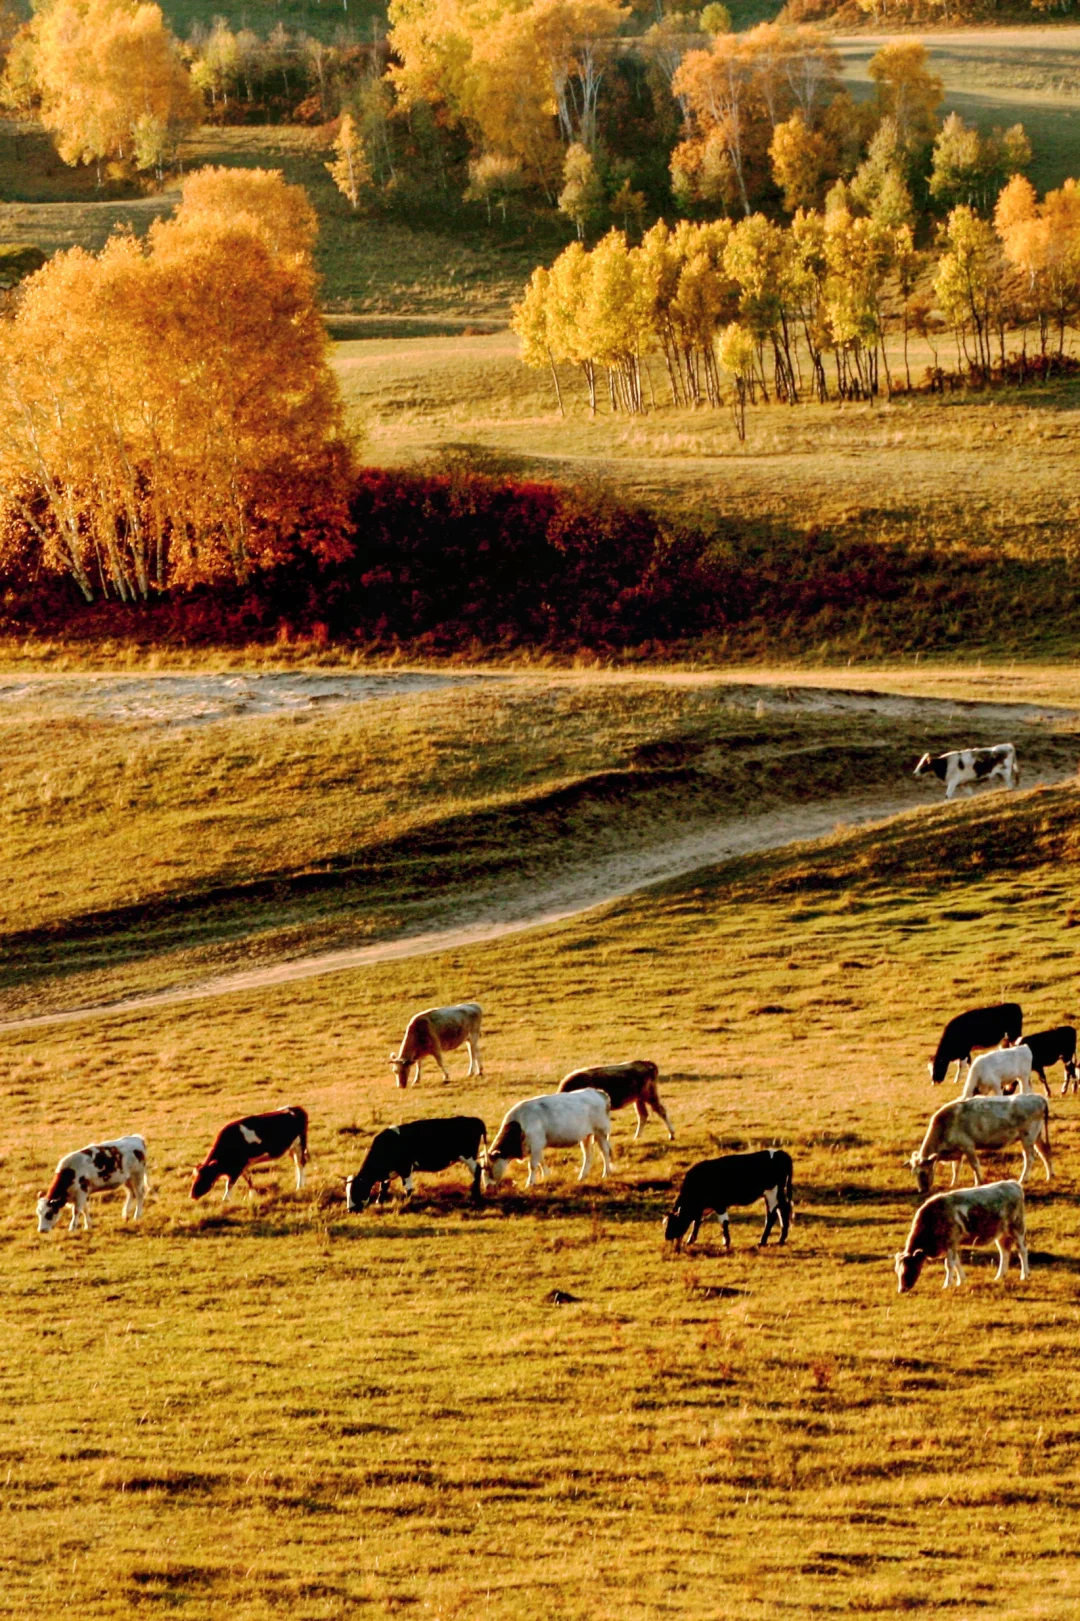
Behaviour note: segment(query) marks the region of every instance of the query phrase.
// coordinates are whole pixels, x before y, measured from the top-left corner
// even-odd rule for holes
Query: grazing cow
[[[1025,1036],[1025,1044],[1032,1052],[1032,1070],[1040,1077],[1048,1097],[1050,1092],[1045,1070],[1060,1060],[1064,1065],[1064,1080],[1060,1091],[1064,1096],[1071,1082],[1074,1092],[1080,1084],[1080,1073],[1076,1061],[1077,1033],[1075,1027],[1063,1026]]]
[[[973,1247],[994,1243],[1000,1256],[996,1280],[1003,1280],[1008,1270],[1010,1251],[1015,1247],[1020,1260],[1022,1281],[1028,1279],[1029,1271],[1026,1243],[1024,1195],[1020,1182],[1009,1180],[985,1184],[969,1189],[938,1194],[927,1200],[916,1212],[904,1250],[894,1256],[900,1294],[913,1289],[926,1261],[945,1258],[945,1289],[953,1282],[958,1288],[965,1280],[958,1253],[961,1247]]]
[[[90,1193],[121,1187],[126,1189],[121,1219],[139,1220],[149,1187],[145,1141],[140,1135],[129,1135],[107,1142],[95,1144],[69,1154],[59,1161],[50,1188],[38,1198],[37,1211],[38,1233],[48,1233],[54,1228],[64,1207],[69,1204],[73,1209],[68,1231],[76,1231],[81,1214],[85,1230],[89,1230],[88,1198]]]
[[[572,1092],[588,1088],[600,1089],[608,1095],[612,1112],[633,1103],[637,1116],[636,1141],[646,1121],[649,1107],[665,1123],[672,1141],[675,1136],[673,1126],[657,1092],[658,1069],[656,1064],[644,1059],[576,1070],[566,1075],[560,1083],[559,1093]]]
[[[308,1160],[307,1147],[308,1115],[302,1107],[295,1106],[249,1116],[231,1122],[220,1130],[204,1162],[194,1170],[191,1198],[197,1200],[205,1196],[219,1179],[224,1177],[226,1184],[222,1202],[228,1199],[233,1185],[242,1177],[247,1181],[250,1192],[255,1190],[249,1171],[251,1166],[291,1155],[296,1168],[296,1186],[298,1190],[304,1186],[304,1167]]]
[[[486,1145],[486,1127],[481,1119],[473,1117],[453,1117],[409,1122],[380,1131],[375,1137],[359,1171],[346,1181],[346,1205],[351,1212],[360,1212],[371,1199],[375,1188],[379,1187],[379,1204],[387,1198],[391,1179],[396,1176],[402,1180],[407,1198],[413,1194],[414,1171],[438,1172],[462,1161],[472,1174],[472,1199],[479,1203],[481,1176],[481,1145]]]
[[[933,1061],[927,1065],[933,1082],[940,1085],[945,1079],[950,1065],[954,1060],[957,1064],[956,1081],[960,1078],[961,1064],[965,1061],[971,1064],[973,1050],[995,1047],[1003,1041],[1016,1042],[1022,1032],[1023,1014],[1019,1004],[1007,1003],[967,1011],[951,1019],[944,1028]]]
[[[779,1214],[781,1224],[780,1243],[785,1243],[793,1215],[793,1161],[785,1150],[771,1149],[755,1153],[730,1155],[697,1163],[687,1171],[674,1206],[666,1219],[665,1240],[674,1240],[676,1253],[680,1250],[683,1237],[692,1226],[688,1246],[695,1242],[705,1213],[711,1210],[716,1213],[721,1223],[726,1251],[731,1249],[728,1212],[731,1206],[750,1204],[763,1197],[766,1205],[766,1221],[759,1243],[764,1246]]]
[[[546,1148],[582,1146],[583,1158],[577,1181],[583,1180],[590,1162],[594,1143],[599,1146],[603,1165],[602,1177],[606,1177],[610,1166],[610,1103],[605,1091],[590,1088],[579,1091],[538,1096],[515,1105],[505,1116],[496,1139],[484,1161],[484,1177],[496,1184],[506,1176],[513,1161],[528,1158],[529,1166],[526,1187],[531,1187],[537,1176],[547,1177],[543,1159]]]
[[[1023,1168],[1019,1181],[1023,1184],[1032,1164],[1030,1149],[1034,1148],[1045,1168],[1048,1180],[1052,1174],[1049,1134],[1049,1110],[1047,1100],[1034,1092],[1011,1097],[976,1097],[958,1100],[939,1109],[931,1118],[922,1145],[911,1156],[910,1165],[916,1175],[920,1196],[925,1199],[931,1192],[937,1163],[952,1162],[951,1186],[955,1186],[959,1162],[966,1160],[972,1169],[976,1187],[983,1180],[977,1150],[1003,1149],[1016,1140],[1023,1149]]]
[[[445,1081],[449,1084],[450,1076],[444,1061],[444,1053],[466,1044],[469,1055],[468,1076],[483,1075],[479,1044],[482,1012],[479,1004],[472,1002],[425,1010],[413,1016],[409,1021],[398,1052],[390,1055],[390,1063],[395,1071],[398,1087],[405,1088],[409,1083],[409,1074],[415,1064],[414,1084],[418,1084],[423,1060],[428,1057],[434,1058],[442,1072]]]
[[[1007,1092],[1031,1093],[1032,1054],[1029,1047],[1024,1043],[1017,1046],[1011,1046],[980,1054],[971,1064],[961,1095],[964,1100],[980,1096],[1002,1096]]]
[[[924,753],[913,773],[917,777],[929,772],[946,784],[946,800],[952,800],[959,788],[999,776],[1011,790],[1019,784],[1020,774],[1017,764],[1014,745],[1009,743],[986,747],[951,751],[936,757]]]

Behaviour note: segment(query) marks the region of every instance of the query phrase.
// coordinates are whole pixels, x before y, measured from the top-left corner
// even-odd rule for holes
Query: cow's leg
[[[582,1181],[586,1174],[592,1155],[594,1137],[591,1133],[581,1140],[583,1157],[577,1180]]]
[[[778,1205],[781,1221],[781,1231],[779,1243],[783,1244],[788,1238],[793,1210],[792,1202],[781,1192],[778,1199]]]
[[[601,1180],[606,1179],[610,1168],[611,1160],[611,1150],[609,1138],[604,1134],[597,1133],[595,1140],[599,1146],[602,1160]]]
[[[668,1131],[670,1141],[675,1139],[675,1134],[672,1122],[664,1106],[657,1097],[651,1100],[651,1105],[654,1111],[663,1121]]]
[[[1023,1157],[1023,1165],[1020,1175],[1018,1179],[1020,1184],[1023,1185],[1031,1168],[1032,1162],[1029,1147],[1027,1143],[1022,1140],[1020,1144]]]
[[[225,1181],[225,1186],[221,1202],[224,1203],[229,1199],[233,1183],[230,1178],[226,1176]]]
[[[1008,1243],[1004,1237],[999,1237],[995,1242],[999,1257],[999,1264],[995,1277],[995,1281],[1001,1281],[1006,1277],[1009,1267],[1010,1252]]]
[[[955,1187],[961,1161],[954,1158],[951,1162],[951,1168],[950,1189]]]
[[[415,1167],[410,1167],[403,1180],[403,1187],[406,1200],[411,1200],[414,1190],[414,1171]]]
[[[133,1220],[137,1221],[141,1219],[143,1212],[146,1198],[149,1191],[149,1179],[145,1169],[136,1178],[134,1190],[134,1209]]]
[[[974,1148],[970,1148],[963,1151],[963,1156],[971,1168],[973,1173],[975,1186],[979,1186],[982,1182],[981,1167],[979,1160]]]
[[[729,1212],[725,1210],[717,1213],[722,1228],[725,1252],[730,1252],[732,1247],[730,1237]]]
[[[419,1085],[423,1059],[419,1057],[415,1062],[415,1071],[412,1081],[412,1085]],[[409,1082],[409,1070],[407,1069],[405,1073],[405,1085],[408,1086]]]
[[[778,1188],[766,1189],[763,1195],[766,1206],[766,1222],[758,1244],[765,1245],[777,1218],[778,1210]]]
[[[438,1043],[433,1043],[433,1051],[430,1056],[434,1058],[442,1073],[445,1084],[449,1084],[452,1079],[446,1065],[443,1051]]]
[[[633,1140],[637,1140],[647,1120],[647,1108],[644,1102],[640,1099],[634,1099],[634,1107],[637,1118],[637,1123]]]
[[[482,1168],[479,1160],[467,1156],[463,1162],[472,1175],[471,1198],[474,1203],[482,1203],[481,1188],[481,1172]]]
[[[1029,1278],[1030,1272],[1026,1242],[1026,1236],[1024,1230],[1014,1230],[1013,1238],[1021,1269],[1021,1281],[1025,1281]]]
[[[702,1219],[702,1214],[697,1214],[694,1219],[692,1228],[688,1237],[685,1242],[688,1249],[696,1243],[700,1228]]]
[[[68,1229],[71,1233],[77,1230],[79,1221],[80,1209],[78,1205],[73,1202],[71,1207],[72,1214]]]
[[[469,1067],[466,1076],[482,1076],[483,1072],[480,1052],[479,1037],[468,1038],[466,1043],[469,1056]]]
[[[304,1188],[306,1178],[303,1158],[299,1140],[292,1145],[290,1153],[294,1163],[296,1172],[296,1190]]]
[[[1033,1144],[1034,1150],[1043,1164],[1047,1180],[1052,1179],[1053,1169],[1051,1155],[1048,1141],[1043,1131],[1038,1135]]]

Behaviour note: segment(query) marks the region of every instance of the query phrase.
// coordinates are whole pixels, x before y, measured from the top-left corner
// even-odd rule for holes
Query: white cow
[[[995,1050],[981,1054],[971,1063],[961,1096],[965,1099],[981,1096],[1003,1096],[1005,1083],[1015,1083],[1021,1093],[1030,1093],[1033,1089],[1031,1079],[1033,1061],[1031,1049],[1023,1044]]]
[[[443,1058],[444,1053],[465,1044],[469,1054],[468,1076],[483,1074],[479,1045],[482,1013],[480,1005],[473,1002],[428,1009],[410,1018],[397,1055],[391,1052],[390,1063],[395,1071],[398,1086],[404,1089],[409,1083],[410,1071],[415,1067],[414,1084],[418,1084],[423,1060],[432,1056],[441,1070],[445,1081],[451,1080]]]
[[[526,1187],[531,1187],[537,1175],[547,1177],[543,1157],[547,1147],[570,1147],[580,1144],[584,1155],[577,1181],[584,1178],[590,1162],[594,1142],[599,1146],[603,1164],[602,1177],[606,1177],[610,1164],[610,1103],[606,1093],[598,1089],[585,1089],[578,1091],[543,1095],[518,1103],[506,1114],[484,1164],[485,1179],[498,1184],[506,1175],[513,1160],[528,1159],[529,1169]]]
[[[913,1288],[926,1261],[945,1258],[945,1288],[962,1285],[965,1276],[959,1258],[959,1249],[994,1243],[1000,1256],[996,1280],[1001,1281],[1008,1271],[1010,1251],[1015,1248],[1020,1260],[1022,1281],[1029,1277],[1026,1240],[1024,1194],[1019,1182],[1010,1180],[991,1183],[968,1189],[934,1195],[917,1210],[903,1251],[894,1256],[900,1294]]]
[[[911,1156],[910,1164],[917,1178],[920,1195],[925,1198],[931,1191],[937,1163],[952,1162],[951,1186],[955,1186],[959,1163],[964,1159],[971,1166],[976,1186],[982,1181],[978,1150],[996,1150],[1018,1141],[1023,1151],[1023,1168],[1019,1181],[1023,1183],[1032,1165],[1031,1148],[1036,1151],[1045,1168],[1047,1180],[1052,1174],[1049,1134],[1049,1110],[1047,1100],[1034,1092],[1010,1097],[977,1097],[957,1100],[938,1110],[931,1118],[922,1145]]]
[[[919,761],[913,774],[917,777],[929,772],[946,784],[946,800],[952,800],[959,788],[998,776],[1011,790],[1019,785],[1020,775],[1013,743],[1006,743],[987,747],[950,751],[934,758],[927,752]]]
[[[45,1234],[54,1228],[64,1207],[70,1204],[73,1214],[68,1230],[75,1231],[81,1214],[86,1231],[91,1227],[87,1206],[90,1193],[121,1187],[126,1189],[122,1218],[127,1219],[133,1208],[133,1220],[140,1219],[149,1187],[145,1141],[140,1135],[130,1135],[111,1141],[92,1145],[69,1154],[60,1160],[48,1191],[40,1196],[37,1206],[38,1231]]]

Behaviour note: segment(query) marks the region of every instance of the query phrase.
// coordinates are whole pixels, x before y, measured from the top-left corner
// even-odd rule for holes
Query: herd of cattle
[[[1021,1038],[1023,1017],[1019,1004],[1008,1003],[963,1013],[946,1025],[929,1069],[934,1083],[943,1082],[952,1063],[969,1065],[961,1097],[937,1110],[910,1162],[923,1201],[895,1264],[901,1292],[912,1288],[927,1260],[945,1259],[945,1285],[963,1282],[959,1249],[995,1242],[1001,1278],[1014,1248],[1027,1277],[1023,1184],[1036,1154],[1051,1177],[1047,1068],[1059,1062],[1065,1067],[1062,1091],[1080,1086],[1076,1030],[1067,1025]],[[377,1132],[358,1171],[345,1184],[346,1208],[355,1213],[387,1197],[396,1178],[411,1197],[417,1172],[436,1173],[460,1163],[471,1173],[471,1198],[479,1203],[485,1186],[499,1184],[518,1160],[528,1163],[527,1188],[546,1175],[544,1156],[547,1148],[581,1147],[580,1182],[598,1150],[604,1177],[610,1168],[611,1113],[632,1105],[637,1115],[636,1139],[652,1110],[674,1140],[674,1127],[658,1093],[658,1066],[638,1060],[576,1070],[565,1076],[557,1092],[524,1100],[508,1110],[490,1147],[483,1119],[465,1116],[414,1120]],[[765,1244],[778,1218],[783,1244],[793,1216],[793,1163],[787,1151],[772,1149],[702,1161],[689,1168],[664,1226],[677,1251],[685,1237],[693,1244],[706,1213],[716,1214],[730,1250],[729,1209],[764,1199],[767,1219],[759,1242]],[[145,1141],[137,1135],[89,1146],[64,1157],[37,1208],[39,1233],[52,1230],[65,1206],[72,1209],[70,1230],[89,1225],[88,1200],[91,1192],[124,1187],[123,1217],[140,1218],[149,1186]],[[252,1167],[291,1156],[298,1189],[304,1187],[309,1117],[296,1105],[238,1119],[222,1128],[192,1179],[191,1198],[201,1199],[222,1179],[225,1199],[241,1179],[253,1190]],[[481,1075],[479,1004],[468,1003],[426,1010],[411,1020],[393,1063],[399,1086],[418,1083],[424,1059],[433,1058],[449,1081],[445,1054],[463,1046],[469,1051],[469,1075]],[[1019,1179],[983,1184],[979,1152],[998,1151],[1016,1143],[1024,1162]],[[931,1194],[937,1164],[952,1164],[950,1192]],[[974,1188],[956,1190],[957,1168],[965,1160],[974,1174]],[[1041,1079],[1046,1097],[1033,1090],[1032,1075]]]
[[[1066,1025],[1021,1038],[1023,1015],[1018,1003],[967,1011],[946,1024],[929,1071],[934,1084],[943,1082],[952,1063],[969,1065],[961,1097],[936,1112],[910,1162],[923,1200],[895,1266],[901,1293],[913,1287],[926,1261],[945,1258],[945,1286],[963,1281],[959,1249],[993,1242],[999,1250],[998,1278],[1004,1277],[1013,1248],[1027,1277],[1023,1184],[1036,1154],[1051,1177],[1047,1067],[1064,1063],[1063,1093],[1080,1088],[1076,1030]],[[518,1160],[528,1164],[527,1189],[545,1175],[545,1149],[581,1146],[580,1182],[598,1149],[605,1178],[610,1167],[611,1112],[633,1105],[637,1116],[636,1140],[652,1109],[674,1140],[674,1128],[657,1092],[657,1065],[641,1060],[574,1070],[562,1080],[558,1092],[523,1100],[508,1111],[489,1149],[485,1124],[479,1117],[458,1116],[401,1123],[377,1133],[359,1170],[344,1184],[347,1210],[359,1213],[374,1198],[383,1203],[395,1178],[411,1197],[416,1172],[437,1173],[461,1162],[472,1176],[472,1198],[479,1203],[485,1184],[497,1185]],[[664,1229],[677,1251],[687,1233],[692,1244],[707,1213],[717,1214],[729,1250],[729,1209],[765,1199],[766,1221],[759,1243],[765,1244],[779,1216],[781,1244],[787,1239],[793,1212],[793,1163],[787,1151],[773,1149],[698,1162],[688,1170]],[[89,1225],[89,1193],[124,1187],[123,1217],[140,1218],[149,1186],[145,1141],[136,1135],[90,1146],[61,1158],[51,1185],[37,1202],[38,1231],[50,1232],[65,1207],[72,1207],[70,1230]],[[220,1130],[204,1162],[195,1170],[190,1197],[200,1199],[222,1178],[225,1200],[241,1178],[252,1188],[251,1167],[291,1155],[298,1189],[304,1187],[308,1122],[304,1108],[289,1107],[232,1121]],[[468,1077],[482,1076],[480,1005],[464,1003],[426,1010],[410,1019],[398,1051],[389,1057],[399,1088],[418,1083],[424,1061],[431,1057],[449,1083],[445,1054],[463,1046],[469,1054]],[[997,776],[1011,789],[1020,782],[1014,746],[1009,743],[921,757],[914,775],[932,774],[945,784],[946,798]],[[1024,1158],[1020,1179],[983,1184],[979,1152],[1000,1150],[1019,1143]],[[937,1164],[952,1163],[950,1192],[931,1195]],[[974,1188],[956,1190],[957,1166],[965,1160],[973,1170]],[[1045,1098],[1033,1091],[1033,1074],[1044,1084]]]

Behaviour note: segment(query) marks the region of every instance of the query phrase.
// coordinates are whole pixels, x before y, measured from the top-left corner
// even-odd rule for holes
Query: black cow
[[[251,1189],[255,1188],[248,1170],[252,1165],[278,1159],[290,1153],[296,1168],[296,1189],[304,1186],[304,1167],[307,1162],[308,1115],[302,1107],[295,1106],[250,1116],[231,1122],[220,1130],[204,1162],[195,1170],[191,1193],[194,1201],[203,1198],[221,1176],[226,1179],[224,1201],[239,1178],[244,1177]]]
[[[395,1175],[402,1180],[407,1198],[412,1196],[414,1171],[439,1172],[461,1161],[472,1171],[472,1199],[479,1203],[481,1176],[480,1151],[487,1140],[485,1123],[479,1118],[461,1116],[416,1121],[385,1129],[376,1135],[359,1171],[346,1181],[346,1204],[349,1211],[359,1213],[370,1200],[377,1185],[381,1204],[388,1195],[390,1181]]]
[[[1075,1027],[1063,1026],[1025,1036],[1025,1044],[1032,1052],[1032,1071],[1039,1076],[1049,1097],[1050,1091],[1045,1072],[1046,1068],[1060,1061],[1064,1064],[1064,1079],[1061,1090],[1063,1096],[1071,1083],[1075,1092],[1080,1082],[1080,1072],[1076,1064],[1077,1033]]]
[[[1014,1044],[1021,1035],[1023,1020],[1022,1008],[1013,1002],[967,1011],[950,1020],[944,1028],[933,1061],[928,1066],[934,1085],[945,1081],[949,1066],[954,1060],[957,1064],[957,1080],[960,1075],[960,1064],[965,1061],[970,1064],[973,1050],[996,1047],[1004,1040]]]
[[[746,1205],[764,1197],[767,1211],[766,1222],[759,1243],[765,1245],[779,1213],[781,1224],[780,1244],[786,1240],[793,1215],[793,1161],[784,1150],[766,1150],[756,1153],[732,1155],[700,1162],[689,1169],[684,1178],[676,1203],[666,1219],[665,1240],[674,1240],[677,1253],[688,1228],[693,1228],[687,1244],[695,1243],[705,1212],[712,1210],[718,1215],[723,1229],[725,1248],[731,1249],[728,1210],[733,1205]]]

